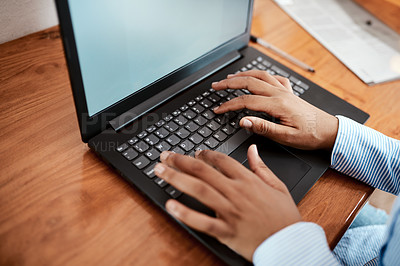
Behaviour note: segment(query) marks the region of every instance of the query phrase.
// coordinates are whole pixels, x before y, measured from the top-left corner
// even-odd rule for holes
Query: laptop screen
[[[151,1],[127,0],[115,0],[111,1],[101,0],[70,0],[69,5],[89,115],[92,116],[142,89],[163,77],[177,70],[245,32],[247,25],[249,10],[249,0],[155,0]]]

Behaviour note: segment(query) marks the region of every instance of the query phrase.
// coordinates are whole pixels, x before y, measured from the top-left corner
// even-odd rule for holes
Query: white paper
[[[394,62],[398,62],[400,55],[400,35],[391,29],[357,4],[350,0],[275,0],[281,7],[286,12],[306,30],[340,60],[364,82],[370,84],[383,82],[398,79],[400,78],[400,68]],[[370,20],[370,26],[366,23]]]

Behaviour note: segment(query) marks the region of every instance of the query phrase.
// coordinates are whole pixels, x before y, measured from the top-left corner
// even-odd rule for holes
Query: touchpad
[[[295,186],[305,175],[311,168],[308,164],[288,151],[278,144],[272,142],[268,142],[268,144],[257,145],[260,156],[263,160],[266,165],[285,183],[290,192]],[[242,164],[249,168],[248,160],[246,159]]]

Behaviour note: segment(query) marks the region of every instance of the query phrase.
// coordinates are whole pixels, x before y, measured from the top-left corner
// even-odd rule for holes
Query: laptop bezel
[[[249,4],[248,13],[247,24],[245,32],[188,64],[136,92],[92,116],[89,116],[83,82],[75,39],[69,7],[68,0],[55,0],[58,14],[65,56],[69,72],[69,74],[82,140],[86,143],[91,138],[103,131],[107,126],[108,122],[131,108],[156,95],[165,89],[186,77],[205,67],[212,62],[233,51],[241,49],[249,43],[254,0],[248,0]]]

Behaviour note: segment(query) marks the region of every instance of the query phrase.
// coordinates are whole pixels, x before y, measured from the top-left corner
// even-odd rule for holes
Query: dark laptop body
[[[200,103],[200,97],[209,98],[211,83],[225,78],[228,74],[252,68],[267,69],[281,75],[288,76],[300,92],[298,96],[333,115],[341,114],[362,123],[368,119],[369,115],[358,109],[253,48],[248,46],[252,13],[253,1],[234,0],[237,2],[246,2],[246,27],[245,31],[208,52],[152,82],[139,90],[97,112],[91,114],[88,108],[88,95],[85,91],[79,51],[76,42],[75,25],[71,18],[70,0],[56,0],[64,46],[82,139],[129,183],[142,192],[165,212],[165,202],[176,195],[178,200],[197,210],[213,215],[212,211],[185,194],[172,194],[169,185],[155,183],[157,177],[149,176],[148,168],[157,162],[158,158],[149,159],[149,154],[139,152],[132,147],[152,134],[150,129],[153,125],[155,130],[165,128],[165,124],[182,114],[181,107],[191,102]],[[330,165],[330,153],[322,151],[304,151],[282,146],[267,139],[249,133],[238,128],[238,131],[219,143],[214,149],[228,154],[247,166],[246,153],[249,144],[257,143],[262,159],[287,186],[297,204]],[[193,230],[181,224],[184,228],[226,263],[230,265],[241,265],[249,263],[233,251],[213,238]],[[145,168],[139,169],[133,162],[140,157],[150,161]],[[127,149],[131,149],[136,153],[133,159],[125,157]],[[101,58],[105,54],[93,54],[93,56]],[[171,145],[170,150],[181,145]],[[136,137],[136,142],[129,142]],[[197,131],[189,133],[193,135]]]

